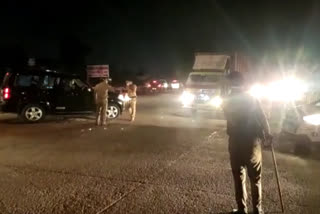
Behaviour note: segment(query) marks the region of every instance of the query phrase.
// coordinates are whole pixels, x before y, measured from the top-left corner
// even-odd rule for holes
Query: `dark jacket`
[[[247,93],[241,92],[232,93],[226,100],[224,106],[224,110],[225,116],[227,120],[227,134],[230,136],[259,138],[263,139],[265,134],[270,134],[270,128],[264,113],[258,100],[251,96]]]

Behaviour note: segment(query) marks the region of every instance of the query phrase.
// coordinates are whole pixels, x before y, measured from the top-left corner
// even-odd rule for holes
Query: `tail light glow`
[[[160,84],[158,84],[158,87],[161,88],[163,86]]]
[[[153,83],[157,83],[157,81],[155,80],[153,80]]]
[[[171,81],[174,83],[175,83],[178,81],[176,80]]]
[[[10,89],[9,88],[5,88],[4,91],[4,96],[3,94],[4,99],[9,99],[10,97]]]

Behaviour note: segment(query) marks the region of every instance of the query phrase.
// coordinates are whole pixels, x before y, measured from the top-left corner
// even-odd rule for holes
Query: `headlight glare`
[[[304,116],[303,119],[306,123],[317,126],[320,125],[320,114],[314,114],[312,115]]]
[[[180,99],[183,104],[184,105],[188,105],[192,103],[195,97],[193,94],[187,91],[184,91],[180,98]]]
[[[211,105],[212,105],[217,108],[221,106],[222,102],[223,102],[221,97],[219,96],[214,97],[211,101]]]

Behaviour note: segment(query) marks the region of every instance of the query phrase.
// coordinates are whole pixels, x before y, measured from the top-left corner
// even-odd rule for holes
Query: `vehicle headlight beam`
[[[184,106],[190,105],[194,100],[195,97],[194,94],[191,93],[187,91],[184,91],[180,98],[181,101]]]

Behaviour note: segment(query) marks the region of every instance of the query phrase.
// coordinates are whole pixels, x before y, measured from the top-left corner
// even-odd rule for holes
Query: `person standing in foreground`
[[[136,108],[137,96],[136,92],[137,90],[137,86],[130,81],[126,81],[126,87],[128,95],[130,99],[129,104],[129,109],[131,118],[130,120],[131,122],[135,120],[136,112]]]
[[[227,134],[229,137],[229,147],[230,159],[235,188],[235,193],[238,209],[233,211],[233,213],[245,214],[248,213],[246,202],[247,198],[246,185],[246,171],[248,174],[251,184],[253,211],[254,214],[259,214],[263,213],[262,208],[262,188],[261,184],[262,168],[262,149],[261,143],[271,143],[272,136],[270,134],[270,128],[264,113],[260,105],[260,102],[245,91],[244,79],[241,73],[237,72],[232,72],[228,77],[231,84],[231,93],[224,103],[224,111],[227,122]]]
[[[108,94],[109,90],[115,90],[108,84],[108,80],[106,77],[105,79],[101,79],[103,80],[92,89],[94,89],[94,93],[96,106],[96,124],[97,126],[102,125],[106,125],[106,115],[108,107]]]

